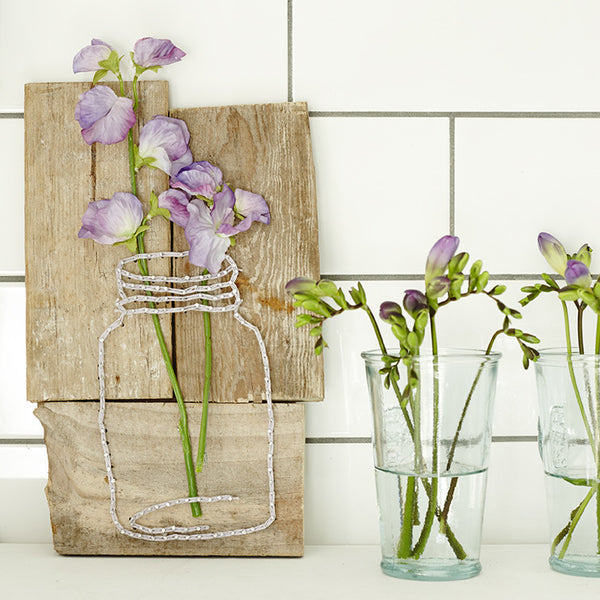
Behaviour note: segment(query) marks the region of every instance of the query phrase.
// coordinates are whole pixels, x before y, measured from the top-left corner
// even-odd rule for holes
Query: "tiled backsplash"
[[[357,0],[232,0],[160,3],[156,1],[108,0],[84,2],[25,0],[1,4],[0,35],[7,56],[0,81],[0,176],[4,184],[0,245],[0,542],[49,541],[50,532],[43,490],[46,463],[40,428],[25,400],[25,338],[23,224],[23,85],[30,81],[85,79],[71,74],[72,56],[94,36],[125,50],[142,35],[171,38],[190,55],[166,71],[173,107],[300,100],[308,102],[318,188],[321,273],[347,288],[361,278],[374,308],[384,299],[400,298],[404,289],[422,285],[425,255],[435,239],[449,232],[461,237],[461,248],[482,259],[493,280],[507,284],[509,305],[518,303],[520,287],[538,279],[546,266],[535,246],[538,231],[550,230],[574,250],[584,241],[599,247],[600,191],[600,4],[591,0],[552,4],[543,0],[506,0],[502,2],[374,0],[367,6]],[[325,363],[326,397],[323,403],[307,406],[306,543],[377,543],[378,531],[370,445],[370,418],[360,350],[376,345],[363,315],[351,314],[327,323]],[[499,376],[484,533],[485,542],[545,542],[546,535],[542,466],[535,443],[537,410],[534,376],[522,369],[518,350],[503,339],[499,346],[504,354]],[[481,298],[472,298],[440,315],[440,344],[480,348],[500,322],[497,311]],[[543,298],[536,309],[525,310],[523,329],[538,333],[547,347],[561,344],[559,307]]]

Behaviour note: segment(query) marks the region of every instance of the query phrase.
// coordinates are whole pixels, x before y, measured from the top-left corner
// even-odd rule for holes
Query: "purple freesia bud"
[[[148,68],[159,66],[165,66],[179,61],[187,54],[178,48],[169,39],[159,39],[150,37],[146,37],[137,41],[134,46],[133,59],[136,65],[141,67]]]
[[[210,210],[204,202],[198,199],[191,200],[188,206],[189,218],[185,231],[185,236],[190,246],[189,261],[197,266],[206,268],[213,275],[219,272],[222,262],[231,243],[229,238],[231,234],[226,232],[231,230],[234,220],[233,208],[235,203],[235,196],[229,187],[225,186],[222,191],[214,194],[214,204]]]
[[[426,286],[435,278],[443,275],[450,261],[454,255],[459,244],[459,237],[448,235],[439,239],[434,245],[430,251],[427,258],[425,270],[425,282]]]
[[[548,263],[559,275],[564,275],[567,265],[567,255],[562,243],[550,234],[543,232],[538,235],[538,246],[542,254]]]
[[[192,196],[199,195],[211,199],[217,190],[223,184],[223,176],[221,170],[207,161],[195,162],[180,170],[176,177],[172,177],[170,183],[171,187],[181,189]]]
[[[184,167],[189,166],[193,161],[192,154],[189,148],[190,135],[187,126],[183,120],[158,115],[145,124],[140,132],[138,153],[142,159],[153,158],[151,165],[163,171],[169,175],[174,176]]]
[[[285,291],[290,294],[293,295],[297,293],[311,292],[316,288],[317,282],[311,279],[303,277],[298,277],[289,281],[285,286]]]
[[[384,301],[380,306],[379,315],[382,321],[387,322],[385,323],[393,322],[395,319],[402,318],[402,310],[399,304],[395,302],[391,301]]]
[[[587,266],[579,260],[568,260],[564,274],[567,284],[586,289],[591,287],[592,281],[591,275]]]
[[[261,222],[268,225],[270,222],[270,212],[267,203],[261,195],[240,189],[235,189],[235,204],[234,211],[244,219],[237,226],[238,231],[246,231],[254,221]]]
[[[79,100],[75,110],[75,117],[82,129],[82,138],[90,145],[95,142],[99,142],[103,144],[114,144],[122,141],[127,137],[127,133],[135,123],[136,119],[133,107],[133,102],[130,98],[119,97],[107,86],[97,85],[79,96]]]
[[[188,205],[190,201],[188,196],[183,191],[174,189],[169,189],[158,196],[158,206],[161,208],[166,208],[170,213],[170,220],[174,223],[184,228],[186,227],[189,219]]]
[[[93,72],[101,69],[98,63],[108,58],[113,48],[101,40],[97,39],[92,39],[91,44],[81,49],[74,58],[73,63],[73,73],[88,72]]]
[[[450,288],[451,283],[449,278],[445,276],[441,276],[433,279],[429,282],[426,289],[426,293],[428,298],[438,298],[444,295]]]
[[[420,290],[409,289],[411,290],[406,290],[403,302],[404,307],[413,319],[420,311],[428,308],[427,298]]]
[[[136,196],[130,193],[118,192],[108,199],[90,202],[87,209],[82,218],[82,226],[78,234],[78,238],[90,238],[101,244],[113,244],[131,239],[135,234],[144,217],[142,204]]]

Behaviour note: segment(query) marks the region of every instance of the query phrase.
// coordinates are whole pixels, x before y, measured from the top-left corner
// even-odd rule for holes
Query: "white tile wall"
[[[484,260],[494,279],[510,285],[505,298],[514,306],[522,294],[518,290],[547,268],[536,249],[536,234],[545,229],[557,235],[574,251],[581,243],[600,244],[596,225],[600,218],[600,72],[595,58],[600,55],[600,5],[592,0],[552,3],[541,0],[506,0],[502,2],[374,0],[367,7],[357,0],[234,0],[160,3],[156,0],[92,0],[18,1],[0,3],[0,43],[6,56],[0,81],[0,179],[4,182],[0,241],[0,541],[47,541],[50,536],[43,487],[45,464],[43,445],[18,443],[41,439],[41,430],[25,400],[23,210],[23,84],[29,81],[72,80],[71,57],[94,36],[125,50],[143,34],[171,38],[189,53],[185,60],[163,72],[171,86],[171,104],[178,106],[305,100],[309,103],[319,198],[321,269],[347,289],[361,274],[374,309],[384,299],[400,299],[404,289],[421,286],[426,252],[436,238],[451,231],[461,237],[461,248]],[[378,532],[370,448],[370,419],[360,351],[376,345],[364,316],[351,314],[327,324],[325,334],[330,346],[325,355],[326,401],[307,406],[306,542],[311,543],[376,543]],[[504,356],[499,375],[484,534],[485,542],[544,542],[546,534],[541,466],[534,440],[537,413],[533,373],[522,371],[518,352],[503,339],[498,344]],[[473,298],[440,314],[439,335],[445,346],[481,347],[500,320],[484,298]],[[545,347],[561,344],[561,313],[546,297],[524,311],[522,328],[539,334]]]

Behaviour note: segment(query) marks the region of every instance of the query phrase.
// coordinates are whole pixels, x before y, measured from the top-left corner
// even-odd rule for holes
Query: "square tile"
[[[25,270],[24,251],[24,126],[23,119],[18,118],[0,118],[0,179],[6,183],[4,195],[2,219],[0,223],[0,275],[23,275]]]
[[[241,0],[225,0],[215,3],[202,0],[192,3],[176,0],[169,3],[168,8],[156,0],[145,1],[143,11],[135,0],[91,0],[83,4],[68,2],[41,3],[34,0],[25,0],[21,2],[3,3],[0,24],[0,37],[8,48],[18,48],[18,59],[7,61],[0,84],[0,111],[23,107],[23,85],[27,82],[91,80],[91,74],[72,75],[73,56],[93,38],[101,38],[127,57],[136,40],[146,36],[170,39],[188,54],[181,62],[170,66],[156,77],[170,80],[172,105],[177,107],[286,101],[287,97],[287,4],[279,0],[260,0],[260,6]]]
[[[449,230],[448,182],[449,178],[449,125],[446,119],[348,118],[319,118],[311,118],[313,149],[316,169],[319,215],[319,238],[322,273],[411,273],[424,271],[425,256],[434,241]]]
[[[583,0],[568,4],[546,2],[542,0],[513,0],[494,2],[428,0],[416,3],[405,0],[378,0],[367,7],[357,0],[304,0],[293,4],[294,97],[309,100],[314,110],[392,110],[401,111],[470,110],[597,110],[600,81],[595,59],[600,52],[600,40],[597,35],[600,6]]]
[[[548,118],[516,119],[457,119],[456,124],[456,190],[455,195],[456,231],[464,246],[483,259],[491,273],[537,273],[551,270],[537,249],[537,235],[546,230],[562,241],[569,253],[574,252],[585,242],[596,248],[600,242],[596,224],[600,216],[600,119],[554,119]]]

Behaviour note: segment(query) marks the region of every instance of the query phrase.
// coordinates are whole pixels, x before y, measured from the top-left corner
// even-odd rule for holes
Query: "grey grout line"
[[[538,118],[542,119],[546,118],[561,119],[593,119],[600,118],[600,112],[522,112],[517,111],[513,112],[477,111],[309,111],[309,117],[330,117],[353,118],[361,117],[372,118],[485,118]]]
[[[305,443],[313,445],[326,444],[370,444],[372,440],[371,437],[359,436],[350,436],[346,437],[309,437],[305,438]],[[0,439],[0,445],[9,445],[13,446],[28,445],[44,445],[44,438],[12,438]],[[491,442],[500,443],[537,442],[537,436],[516,436],[493,436]]]
[[[16,112],[12,113],[8,112],[0,112],[0,119],[24,119],[24,113],[22,112]]]
[[[0,283],[24,283],[25,281],[25,276],[23,275],[2,275],[4,276],[0,276]]]
[[[450,116],[449,121],[449,231],[450,235],[455,235],[455,118]]]
[[[293,102],[293,0],[288,0],[287,3],[287,66],[288,70],[287,75],[287,102]]]
[[[320,274],[321,279],[327,279],[333,281],[352,281],[356,280],[367,281],[411,281],[424,279],[424,273],[400,274],[392,274],[380,273],[378,274]],[[490,280],[501,281],[519,281],[542,280],[540,273],[524,273],[518,274],[502,273],[500,274],[490,274]],[[555,280],[562,280],[562,277],[557,276]]]

